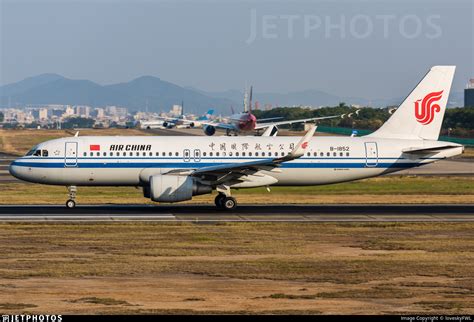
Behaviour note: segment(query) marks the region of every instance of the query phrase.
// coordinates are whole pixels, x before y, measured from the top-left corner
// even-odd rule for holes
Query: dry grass
[[[474,314],[474,272],[472,266],[474,258],[474,227],[472,223],[420,223],[416,224],[398,223],[321,224],[307,223],[230,223],[210,225],[197,225],[186,223],[130,223],[88,224],[0,223],[0,303],[30,303],[38,307],[8,309],[14,312],[103,313],[182,313],[257,312],[374,314],[381,313]]]
[[[15,155],[23,155],[37,144],[45,141],[74,135],[76,131],[70,130],[43,130],[30,129],[8,130],[0,130],[0,151],[4,153]],[[114,136],[118,135],[123,136],[136,136],[151,135],[150,133],[136,129],[85,129],[83,130],[79,130],[81,136]]]

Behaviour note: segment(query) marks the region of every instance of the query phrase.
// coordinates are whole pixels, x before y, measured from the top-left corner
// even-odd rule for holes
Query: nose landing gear
[[[70,209],[75,208],[76,204],[75,200],[77,191],[77,187],[75,186],[68,186],[67,188],[68,190],[69,198],[66,202],[66,207]]]

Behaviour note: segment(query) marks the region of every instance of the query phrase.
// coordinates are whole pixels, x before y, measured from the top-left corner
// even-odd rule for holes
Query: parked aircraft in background
[[[215,135],[216,129],[221,129],[225,130],[227,135],[237,135],[242,133],[247,134],[251,133],[252,134],[260,130],[266,129],[262,136],[275,136],[277,131],[277,126],[284,125],[288,125],[298,123],[310,122],[325,119],[342,117],[338,115],[334,116],[320,117],[302,119],[283,121],[274,122],[275,119],[280,119],[282,117],[262,119],[258,120],[252,113],[251,109],[252,105],[252,87],[250,87],[250,96],[247,102],[247,92],[244,96],[244,112],[231,115],[227,120],[227,122],[202,122],[204,133],[209,136]]]
[[[12,175],[23,180],[36,183],[67,186],[69,191],[68,209],[75,207],[76,186],[138,186],[142,188],[144,196],[156,202],[178,202],[192,199],[196,195],[207,194],[217,191],[215,203],[219,209],[234,209],[237,203],[230,193],[233,188],[267,187],[272,185],[291,186],[330,184],[372,177],[409,168],[416,167],[461,154],[465,147],[456,143],[438,141],[439,134],[455,70],[455,66],[434,66],[426,75],[382,127],[370,135],[361,137],[313,137],[316,127],[312,126],[303,138],[260,136],[226,137],[179,136],[159,137],[148,136],[144,137],[70,137],[47,141],[32,148],[28,153],[11,164],[9,170]]]
[[[186,128],[201,127],[203,122],[209,122],[212,115],[213,115],[214,111],[213,109],[209,109],[206,114],[203,115],[195,120],[188,120],[183,113],[178,117],[160,117],[159,119],[150,121],[140,121],[140,128],[145,129],[168,128],[168,129],[176,127],[177,128]]]

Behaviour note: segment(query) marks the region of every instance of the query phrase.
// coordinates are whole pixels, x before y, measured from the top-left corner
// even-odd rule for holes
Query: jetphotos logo
[[[443,91],[433,92],[428,94],[422,99],[417,100],[415,103],[415,116],[418,122],[422,124],[422,125],[426,125],[430,124],[433,120],[436,113],[440,112],[441,108],[438,104],[434,104],[441,99]]]

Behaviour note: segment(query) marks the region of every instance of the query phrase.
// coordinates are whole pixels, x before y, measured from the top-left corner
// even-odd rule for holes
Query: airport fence
[[[322,126],[318,126],[317,131],[319,132],[350,136],[354,131],[357,131],[357,136],[362,136],[367,135],[373,132],[372,130],[364,130],[348,128],[338,127]],[[470,138],[461,138],[449,136],[440,136],[439,140],[461,144],[465,146],[474,147],[474,139]]]

